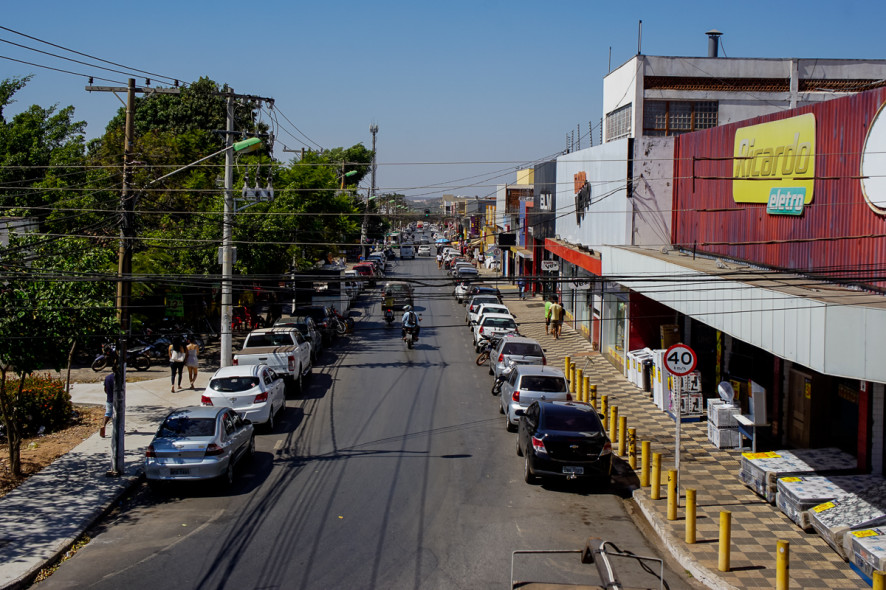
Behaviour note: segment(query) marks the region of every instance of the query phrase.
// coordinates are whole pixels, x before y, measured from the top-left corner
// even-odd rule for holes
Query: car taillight
[[[295,357],[291,355],[289,356],[288,357],[288,369],[291,374],[295,368]]]
[[[201,405],[206,406],[213,406],[213,404],[211,398],[206,395],[202,395],[201,398]]]
[[[145,456],[148,457],[156,457],[156,453],[154,448],[153,445],[149,445],[146,449]]]
[[[512,394],[512,401],[517,402],[521,401],[520,400],[520,397],[519,390],[514,390],[514,392]]]
[[[602,452],[601,450],[601,455],[608,455],[612,453],[612,447],[611,442],[607,441],[604,445]]]
[[[543,357],[542,360],[542,365],[546,365],[546,357]]]
[[[480,335],[484,334],[484,328],[482,327],[480,327],[479,332]]]
[[[238,366],[239,365],[238,358],[235,356],[232,361],[232,365],[234,366]]]
[[[498,363],[503,363],[504,361],[504,355],[502,352],[499,356],[498,361]]]
[[[210,456],[214,456],[223,454],[224,449],[218,445],[214,443],[210,443],[206,448],[205,455]]]
[[[255,396],[253,403],[257,403],[266,402],[268,399],[268,394],[266,391]]]
[[[547,454],[547,452],[544,444],[543,439],[532,436],[531,439],[532,446],[534,451],[538,454]]]

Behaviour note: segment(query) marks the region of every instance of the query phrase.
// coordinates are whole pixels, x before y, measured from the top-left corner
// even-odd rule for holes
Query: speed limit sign
[[[680,377],[685,376],[692,372],[696,368],[697,362],[697,357],[692,348],[684,344],[675,344],[668,348],[665,353],[665,366],[672,375]]]

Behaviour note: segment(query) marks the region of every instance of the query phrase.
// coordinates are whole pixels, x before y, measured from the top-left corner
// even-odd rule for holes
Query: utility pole
[[[232,148],[234,127],[234,96],[233,89],[229,89],[226,105],[225,164],[224,189],[224,202],[222,248],[221,320],[220,331],[220,367],[230,366],[232,357],[232,279],[233,263],[231,246],[232,238],[233,214],[233,152]]]
[[[361,242],[364,259],[368,258],[368,212],[371,201],[375,194],[376,180],[376,137],[378,130],[378,124],[371,124],[370,129],[372,136],[372,145],[373,157],[371,167],[371,184],[369,194],[366,200],[364,215],[361,231]]]

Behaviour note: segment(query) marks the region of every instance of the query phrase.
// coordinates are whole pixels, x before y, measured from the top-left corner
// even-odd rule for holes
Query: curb
[[[709,588],[716,590],[740,590],[736,587],[726,582],[718,575],[707,567],[701,565],[684,546],[683,540],[674,536],[646,494],[641,488],[633,491],[632,497],[650,525],[655,531],[672,556],[697,580]]]

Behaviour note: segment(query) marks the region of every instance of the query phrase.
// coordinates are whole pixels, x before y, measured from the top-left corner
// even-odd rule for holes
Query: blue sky
[[[207,76],[240,92],[276,98],[277,107],[311,140],[324,147],[371,145],[370,124],[378,123],[378,191],[434,197],[444,193],[485,196],[493,193],[495,183],[514,182],[516,169],[565,149],[567,133],[601,119],[602,82],[610,64],[615,68],[637,53],[638,20],[642,20],[642,51],[647,55],[704,56],[707,50],[706,30],[722,30],[723,53],[730,57],[776,57],[885,59],[882,26],[885,9],[879,2],[667,2],[521,1],[486,0],[433,3],[417,1],[260,2],[196,1],[133,3],[115,1],[65,2],[7,2],[0,25],[87,54],[187,81]],[[6,117],[31,104],[75,106],[77,118],[88,122],[87,136],[99,136],[121,103],[110,94],[85,92],[85,79],[0,59],[0,78],[35,74]],[[69,70],[125,81],[126,77],[0,43],[0,55]],[[282,148],[298,149],[311,143],[286,123],[278,134],[277,156],[288,160]],[[55,53],[65,53],[0,29],[0,38]]]

